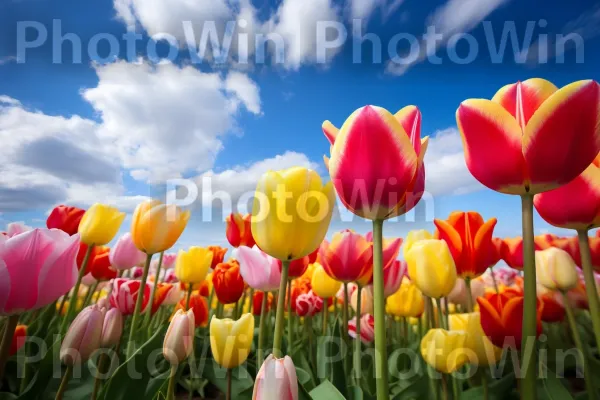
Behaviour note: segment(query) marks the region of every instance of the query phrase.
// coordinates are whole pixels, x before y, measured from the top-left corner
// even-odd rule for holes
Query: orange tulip
[[[223,304],[229,304],[236,303],[242,296],[245,288],[245,284],[241,275],[239,264],[236,260],[231,259],[227,262],[221,263],[217,265],[213,273],[212,280],[215,292],[219,301]]]
[[[504,347],[506,339],[508,345],[520,348],[522,340],[522,326],[523,318],[524,298],[515,291],[504,291],[498,294],[496,293],[490,293],[484,297],[479,297],[477,300],[480,308],[481,320],[481,325],[485,333],[493,344],[499,347]],[[543,302],[538,301],[537,318],[537,335],[539,336],[542,331],[541,319],[543,308]]]
[[[495,264],[493,255],[497,252],[492,240],[493,230],[497,221],[495,217],[484,223],[482,216],[476,212],[452,212],[447,220],[443,220],[435,219],[434,222],[437,228],[436,237],[443,240],[447,243],[455,262],[458,275],[463,278],[475,278],[481,275],[491,266]]]
[[[27,336],[27,325],[17,325],[17,326],[13,334],[13,338],[10,346],[9,355],[11,356],[15,354],[22,348],[25,343]]]
[[[251,215],[247,214],[243,216],[238,213],[231,213],[226,219],[226,235],[227,239],[232,246],[238,248],[236,247],[242,246],[253,247],[255,243],[251,230]]]
[[[154,254],[162,252],[172,247],[181,235],[187,224],[190,217],[190,211],[183,211],[178,207],[174,205],[166,205],[158,200],[148,200],[139,204],[136,208],[132,217],[131,230],[131,237],[136,247],[147,254]]]
[[[507,85],[500,89],[491,100],[481,99],[470,99],[463,102],[458,109],[456,115],[458,127],[463,139],[467,167],[473,176],[484,185],[496,191],[509,194],[535,194],[555,189],[572,181],[589,166],[600,151],[600,84],[591,80],[574,82],[560,89],[544,79],[534,78],[523,82]]]
[[[516,237],[514,238],[507,238],[503,239],[504,244],[502,247],[502,259],[512,268],[522,270],[523,268],[523,242],[522,237]],[[544,250],[550,246],[545,237],[535,237],[534,239],[535,251]]]
[[[213,252],[213,256],[211,265],[211,269],[215,269],[217,265],[223,262],[227,249],[219,246],[208,246],[207,248]]]

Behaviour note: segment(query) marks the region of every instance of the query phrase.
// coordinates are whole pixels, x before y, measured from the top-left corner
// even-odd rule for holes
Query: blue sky
[[[408,217],[386,223],[386,235],[403,235],[411,229],[432,227],[431,218],[445,218],[453,210],[477,210],[486,218],[498,217],[497,236],[515,236],[520,233],[519,198],[492,193],[473,180],[466,168],[453,114],[461,101],[473,97],[490,98],[502,85],[532,77],[543,77],[561,86],[578,79],[600,79],[600,8],[594,0],[546,1],[543,8],[535,1],[497,0],[438,0],[425,2],[413,0],[282,0],[278,2],[238,0],[97,0],[10,0],[0,3],[0,184],[0,226],[15,220],[34,226],[43,226],[48,209],[61,202],[85,207],[96,201],[111,203],[128,212],[145,197],[164,196],[167,179],[210,177],[212,188],[230,193],[234,200],[252,190],[263,171],[297,165],[311,166],[327,176],[321,157],[330,148],[319,127],[326,118],[339,126],[352,111],[366,104],[380,105],[394,111],[408,104],[418,105],[423,115],[422,136],[432,136],[426,160],[429,200]],[[190,57],[183,22],[189,22],[197,41],[210,20],[221,38],[229,20],[235,27],[229,58],[219,63],[210,51],[200,64]],[[212,221],[206,222],[206,208],[197,200],[193,219],[178,246],[225,244],[223,217],[215,210]],[[245,52],[241,32],[253,41],[260,34],[281,37],[284,51],[265,50],[265,63],[259,62],[253,45]],[[316,56],[324,42],[317,36],[319,22],[332,25],[325,40],[334,40],[333,32],[347,32],[347,39],[326,52],[323,60]],[[381,41],[382,55],[378,60],[371,42],[354,44],[352,20],[360,20],[363,34],[370,33]],[[508,44],[500,61],[490,53],[514,26],[519,48]],[[366,233],[370,225],[356,218],[350,222],[336,217],[330,232],[349,226]],[[400,60],[391,60],[387,46],[399,35],[414,37],[413,43],[404,38],[393,47]],[[579,36],[557,53],[557,34]],[[433,28],[440,39],[428,49],[422,35]],[[80,63],[71,42],[59,43],[61,34],[82,44]],[[132,53],[123,34],[140,34]],[[538,232],[556,231],[538,218],[535,225]],[[46,42],[32,45],[41,29],[47,32]],[[155,56],[166,57],[172,51],[178,55],[157,65]],[[540,59],[538,50],[548,48],[547,60]],[[242,54],[248,54],[249,63],[239,62]],[[468,64],[455,62],[471,55]],[[115,37],[112,51],[107,37]],[[121,230],[128,230],[128,219]]]

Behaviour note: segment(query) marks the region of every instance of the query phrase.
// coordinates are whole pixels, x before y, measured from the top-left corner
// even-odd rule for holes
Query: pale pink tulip
[[[195,319],[193,309],[191,309],[186,312],[180,309],[176,313],[173,317],[170,324],[163,343],[163,357],[173,365],[177,365],[186,359],[190,354],[193,349],[193,343],[195,327]]]
[[[375,334],[374,327],[374,317],[370,314],[364,314],[361,318],[361,341],[366,344],[373,342]],[[354,339],[356,338],[356,317],[348,322],[348,335]]]
[[[109,259],[112,267],[118,270],[127,270],[136,266],[145,260],[146,256],[144,253],[137,249],[133,241],[130,233],[126,233],[120,237],[116,243],[111,249],[109,255]]]
[[[373,313],[373,289],[371,285],[361,289],[361,302],[360,313],[361,315]],[[350,298],[350,302],[353,309],[358,313],[358,309],[357,311],[359,290],[355,290]]]
[[[384,269],[384,295],[386,298],[390,296],[396,292],[400,287],[402,280],[407,274],[407,265],[405,261],[396,260],[390,265]]]
[[[120,311],[116,308],[112,308],[106,312],[105,316],[102,330],[101,345],[102,348],[110,348],[117,345],[121,337],[123,330],[123,316]]]
[[[54,229],[35,229],[17,235],[0,243],[0,315],[10,315],[17,314],[30,310],[38,309],[50,304],[71,290],[77,280],[78,272],[76,262],[76,257],[79,250],[79,235],[70,236],[64,232]]]
[[[252,400],[298,400],[298,384],[296,370],[292,359],[288,356],[277,360],[271,353],[267,358],[262,365],[257,375],[252,396]]]
[[[467,285],[462,278],[457,279],[454,287],[448,296],[448,302],[465,307],[468,305],[468,298]],[[485,284],[482,280],[478,279],[471,280],[471,291],[473,302],[473,304],[476,304],[477,298],[485,295]]]
[[[90,287],[94,285],[97,281],[92,275],[91,273],[87,273],[82,279],[81,283],[89,288]]]
[[[256,246],[252,248],[241,246],[233,250],[232,257],[238,261],[240,265],[240,272],[245,282],[253,289],[265,292],[278,290],[281,277],[278,260],[266,254]]]
[[[14,222],[8,224],[6,234],[8,237],[12,237],[25,232],[29,231],[33,229],[32,227],[28,226],[21,222]]]
[[[60,348],[60,359],[62,363],[68,366],[78,365],[88,360],[94,351],[100,348],[104,321],[106,310],[95,305],[91,305],[80,312],[70,326]]]

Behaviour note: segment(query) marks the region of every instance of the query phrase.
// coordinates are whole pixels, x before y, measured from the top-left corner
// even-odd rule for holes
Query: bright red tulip
[[[251,215],[247,214],[243,216],[238,213],[231,213],[226,219],[226,238],[233,247],[246,246],[252,248],[255,244],[251,230]]]
[[[228,304],[235,303],[242,297],[245,287],[245,283],[240,273],[239,263],[233,259],[226,262],[218,264],[215,269],[212,276],[212,280],[215,292],[219,301],[223,304]]]
[[[85,210],[76,207],[60,205],[53,209],[47,219],[46,224],[48,229],[59,229],[71,235],[78,233],[79,224],[85,212]]]
[[[315,262],[319,251],[319,247],[310,254],[301,258],[291,261],[289,266],[288,277],[289,279],[293,279],[301,277],[307,270],[309,265]],[[278,260],[279,267],[280,273],[282,269],[282,264],[280,260]]]
[[[339,130],[328,121],[323,122],[323,131],[331,145],[331,159],[324,158],[338,196],[344,205],[355,214],[370,220],[391,218],[406,213],[418,203],[424,191],[425,172],[423,161],[427,146],[427,138],[420,140],[421,114],[416,106],[407,106],[393,115],[384,108],[369,105],[358,109],[350,115]]]
[[[538,294],[538,298],[543,304],[543,309],[541,317],[541,320],[548,323],[558,322],[563,320],[565,316],[565,308],[560,293],[556,291],[545,291],[541,294]]]
[[[463,102],[458,109],[456,115],[458,127],[463,139],[467,167],[473,176],[484,185],[496,191],[509,194],[535,194],[555,189],[572,181],[590,165],[600,150],[600,85],[592,80],[574,82],[560,89],[545,80],[536,78],[505,86],[498,91],[492,100],[480,99],[470,99]]]
[[[493,230],[497,222],[496,218],[491,218],[486,223],[478,212],[452,212],[447,220],[443,220],[435,219],[434,222],[437,228],[436,237],[443,240],[447,243],[452,255],[457,269],[457,273],[460,277],[473,279],[481,275],[492,265],[493,258],[489,255],[498,252],[492,241]]]
[[[211,269],[215,269],[217,265],[223,262],[227,249],[219,246],[208,246],[207,248],[213,252],[213,256],[211,265]]]
[[[370,280],[372,275],[372,243],[361,235],[350,230],[345,230],[334,234],[331,242],[324,241],[320,248],[320,255],[321,263],[324,269],[329,276],[341,282],[352,282],[366,280]]]
[[[256,291],[254,294],[252,305],[252,311],[253,315],[258,316],[261,314],[262,304],[263,298],[265,294],[265,292],[260,291]],[[271,293],[268,293],[267,304],[266,302],[265,312],[268,312],[271,308],[273,297]]]
[[[97,281],[105,281],[113,279],[117,277],[117,271],[111,266],[110,257],[110,248],[105,246],[95,246],[90,256],[87,266],[87,272],[91,274]]]
[[[163,303],[167,300],[172,290],[176,290],[173,284],[160,282],[155,292],[151,310],[151,314],[155,314]],[[147,282],[146,285],[150,287],[150,293],[152,293],[154,282]]]
[[[511,267],[519,270],[523,270],[523,244],[522,237],[516,237],[514,238],[507,238],[503,239],[504,244],[502,247],[502,259]],[[545,237],[535,237],[534,240],[535,250],[543,250],[549,247],[549,245]]]
[[[18,325],[15,330],[13,336],[9,352],[10,356],[14,355],[22,348],[25,343],[27,336],[27,325]]]

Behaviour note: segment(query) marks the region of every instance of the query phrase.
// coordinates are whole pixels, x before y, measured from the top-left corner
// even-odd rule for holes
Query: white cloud
[[[102,121],[99,132],[106,140],[114,142],[124,168],[133,170],[132,176],[137,179],[158,182],[178,177],[187,172],[201,172],[212,167],[217,154],[222,148],[221,137],[237,129],[234,116],[239,111],[241,106],[256,114],[260,113],[259,90],[255,83],[245,75],[235,72],[224,78],[219,73],[204,73],[191,66],[179,67],[171,63],[154,66],[144,63],[139,65],[122,62],[95,67],[100,81],[97,86],[83,91],[83,95],[100,114]]]
[[[7,106],[5,105],[20,106],[21,104],[22,103],[18,100],[5,95],[0,95],[0,107],[3,105]]]
[[[420,52],[414,61],[410,63],[399,64],[388,61],[386,68],[386,72],[396,75],[401,75],[405,73],[413,66],[423,61],[429,56],[433,55],[442,46],[446,44],[452,35],[462,33],[467,33],[473,29],[495,10],[509,0],[448,0],[446,3],[438,8],[431,14],[427,18],[426,25],[435,27],[435,33],[441,35],[441,40],[437,40],[434,46],[428,46],[423,42],[419,43]]]
[[[384,21],[388,19],[390,15],[396,11],[405,0],[349,0],[349,13],[351,19],[360,19],[365,21],[365,22],[369,20],[373,13],[378,8],[380,8],[382,12],[382,16]]]
[[[466,165],[461,138],[459,132],[454,128],[448,128],[437,132],[430,138],[428,147],[424,161],[426,169],[426,191],[433,195],[462,194],[482,189],[484,188],[469,172]]]

